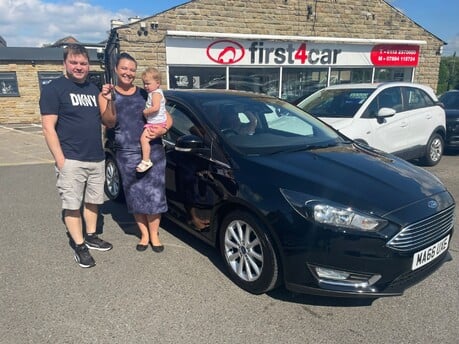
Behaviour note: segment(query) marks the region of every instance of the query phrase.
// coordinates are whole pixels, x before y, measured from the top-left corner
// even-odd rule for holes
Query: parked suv
[[[445,120],[445,112],[432,89],[427,86],[412,83],[400,82],[374,84],[340,84],[321,89],[297,104],[301,108],[307,112],[321,119],[350,138],[386,152],[395,154],[407,160],[420,159],[425,165],[432,166],[439,162],[443,153],[446,129]]]

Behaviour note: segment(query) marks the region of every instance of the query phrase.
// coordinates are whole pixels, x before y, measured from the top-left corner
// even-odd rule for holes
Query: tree
[[[452,56],[442,57],[440,62],[439,75],[439,80],[437,90],[438,94],[444,93],[446,91],[453,89],[459,89],[459,59],[456,55],[456,51]]]

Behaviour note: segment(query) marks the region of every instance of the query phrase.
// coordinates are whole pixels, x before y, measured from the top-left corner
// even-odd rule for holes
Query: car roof
[[[414,83],[408,82],[382,82],[380,83],[361,83],[341,84],[333,85],[326,88],[324,89],[356,89],[365,88],[372,89],[392,87],[396,86],[415,87],[421,88],[425,90],[432,90],[429,86],[421,84]]]
[[[172,89],[164,91],[165,96],[168,97],[174,96],[190,100],[194,98],[216,98],[224,96],[229,98],[233,97],[260,98],[275,98],[263,93],[259,93],[247,91],[236,90],[214,89]]]

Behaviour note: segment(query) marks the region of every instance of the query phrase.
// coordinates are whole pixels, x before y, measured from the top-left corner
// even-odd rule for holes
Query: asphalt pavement
[[[52,156],[48,150],[42,134],[42,129],[40,125],[28,124],[11,124],[9,125],[0,125],[0,166],[24,165],[53,163]]]
[[[166,250],[159,254],[150,250],[140,253],[134,249],[138,241],[135,223],[123,204],[107,201],[101,208],[100,225],[102,236],[115,246],[108,252],[93,252],[97,265],[90,269],[82,269],[74,261],[60,214],[60,202],[56,191],[52,159],[38,125],[2,125],[0,132],[0,344],[81,343],[133,344],[142,343],[235,343],[350,344],[364,343],[385,344],[401,343],[414,344],[457,344],[459,336],[459,248],[458,221],[456,217],[456,232],[450,243],[451,261],[446,263],[430,277],[407,290],[403,296],[368,300],[326,298],[291,293],[282,288],[266,294],[256,296],[243,291],[230,281],[224,272],[218,252],[166,221],[162,221],[161,237]],[[445,183],[455,198],[459,201],[459,155],[448,155],[436,166],[429,169]]]

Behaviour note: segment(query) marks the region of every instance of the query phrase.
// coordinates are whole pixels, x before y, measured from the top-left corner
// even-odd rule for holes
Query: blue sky
[[[100,42],[106,38],[111,19],[120,19],[126,22],[128,17],[146,17],[187,2],[182,0],[136,0],[132,1],[108,0],[80,0],[76,1],[64,0],[0,0],[0,34],[7,42],[8,46],[22,46],[37,47],[54,42],[66,36],[72,36],[82,42]],[[459,0],[386,0],[400,10],[417,23],[449,44],[444,47],[444,55],[450,55],[455,51],[459,51]]]

